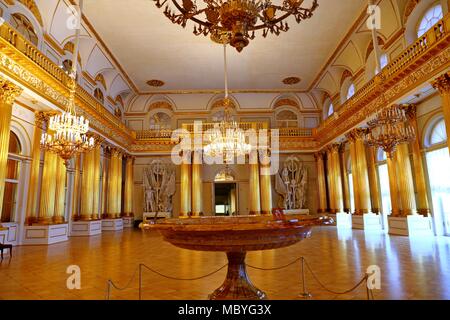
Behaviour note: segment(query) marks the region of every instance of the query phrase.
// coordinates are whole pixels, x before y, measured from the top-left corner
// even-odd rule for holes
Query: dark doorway
[[[237,192],[236,183],[216,183],[214,191],[215,191],[215,216],[231,216],[237,214]]]

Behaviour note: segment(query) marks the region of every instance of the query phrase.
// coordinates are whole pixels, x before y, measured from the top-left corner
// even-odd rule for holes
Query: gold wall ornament
[[[161,87],[165,85],[165,82],[161,80],[153,79],[148,81],[147,80],[147,84],[152,87]]]
[[[240,52],[256,37],[255,31],[262,30],[263,37],[266,37],[269,33],[278,35],[282,32],[287,32],[289,29],[288,23],[283,20],[293,15],[298,24],[303,20],[311,18],[318,5],[318,0],[313,0],[310,8],[301,7],[304,1],[300,0],[284,0],[281,5],[274,4],[269,0],[263,0],[259,1],[253,0],[202,0],[203,4],[189,0],[171,0],[173,9],[166,5],[164,11],[165,16],[175,24],[181,25],[184,29],[189,19],[195,23],[194,30],[194,35],[210,36],[213,41],[224,44],[228,43]],[[169,1],[153,0],[158,8],[162,7]]]

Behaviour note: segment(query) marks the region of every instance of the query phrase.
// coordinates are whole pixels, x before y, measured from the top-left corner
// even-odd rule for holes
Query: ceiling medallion
[[[263,37],[267,37],[268,33],[278,35],[282,32],[287,32],[289,29],[288,23],[284,20],[292,15],[298,24],[303,20],[311,18],[318,5],[318,0],[312,0],[311,8],[306,8],[302,7],[304,0],[283,0],[280,5],[272,4],[271,0],[204,0],[200,1],[190,0],[153,0],[158,8],[165,6],[164,13],[174,24],[180,24],[184,29],[188,20],[192,20],[195,24],[193,32],[196,35],[210,35],[213,41],[224,43],[224,34],[227,43],[234,47],[237,51],[241,52],[255,37],[255,31],[262,30]],[[166,5],[168,1],[172,2],[174,9],[170,8],[168,4]],[[204,4],[197,6],[197,2]]]
[[[297,84],[302,80],[298,77],[290,77],[283,79],[283,81],[282,82],[287,85],[292,85]]]
[[[152,87],[161,87],[165,85],[165,82],[160,80],[152,79],[154,80],[151,80],[147,81],[147,84]]]

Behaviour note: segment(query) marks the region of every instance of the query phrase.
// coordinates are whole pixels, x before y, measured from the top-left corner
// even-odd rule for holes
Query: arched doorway
[[[237,184],[233,173],[227,165],[225,168],[221,170],[215,175],[214,186],[214,214],[217,216],[232,216],[238,214],[238,199]]]

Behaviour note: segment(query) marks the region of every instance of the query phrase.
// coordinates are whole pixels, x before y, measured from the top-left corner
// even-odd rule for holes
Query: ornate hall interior
[[[0,300],[139,300],[271,299],[278,300],[450,300],[450,71],[450,0],[83,0],[0,0]]]

